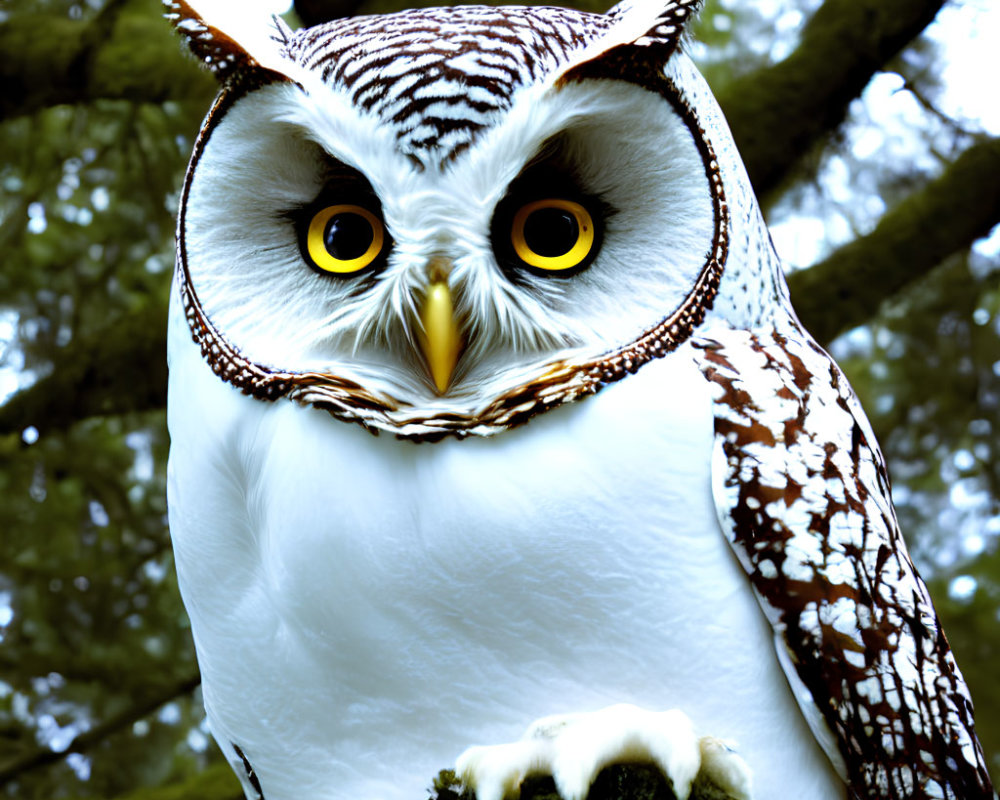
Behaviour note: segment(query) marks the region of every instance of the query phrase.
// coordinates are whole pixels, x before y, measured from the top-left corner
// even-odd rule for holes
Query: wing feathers
[[[885,466],[871,430],[845,378],[826,353],[801,332],[758,334],[734,331],[700,342],[703,374],[715,386],[716,438],[721,453],[714,461],[713,486],[722,524],[775,631],[780,658],[810,726],[835,765],[843,764],[850,788],[860,798],[993,798],[982,752],[975,735],[970,696],[937,619],[931,600],[908,555],[891,504]]]

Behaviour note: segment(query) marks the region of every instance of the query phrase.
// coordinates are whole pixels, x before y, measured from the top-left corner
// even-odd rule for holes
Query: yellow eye
[[[374,214],[361,206],[349,204],[339,204],[325,207],[313,216],[306,232],[306,251],[309,258],[316,267],[324,271],[343,275],[360,272],[371,265],[383,251],[386,238],[383,222]]]
[[[527,265],[537,269],[554,272],[570,270],[580,266],[593,251],[595,240],[594,222],[589,212],[580,204],[569,200],[550,198],[528,203],[520,208],[513,217],[511,232],[511,241],[515,254]]]

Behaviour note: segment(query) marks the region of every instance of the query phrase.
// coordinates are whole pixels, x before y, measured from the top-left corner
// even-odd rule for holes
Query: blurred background
[[[0,797],[85,800],[242,797],[203,724],[196,662],[174,575],[165,512],[165,318],[173,260],[174,213],[187,156],[216,86],[182,50],[155,0],[2,0],[0,15]],[[847,370],[886,451],[900,523],[974,694],[978,727],[995,782],[1000,776],[1000,234],[1000,109],[997,96],[1000,7],[990,0],[708,0],[689,47],[723,105],[763,204],[802,319]],[[306,0],[296,2],[243,2],[247,15],[282,13],[293,27],[340,15],[395,10],[395,0]],[[602,12],[608,5],[582,0],[579,7]]]

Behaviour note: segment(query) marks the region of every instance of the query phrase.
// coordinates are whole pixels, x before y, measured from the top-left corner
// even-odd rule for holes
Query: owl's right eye
[[[598,196],[585,191],[571,169],[549,161],[542,161],[531,165],[511,183],[506,195],[497,205],[490,226],[490,235],[498,267],[514,282],[524,281],[525,273],[547,279],[567,279],[587,269],[599,253],[603,239],[604,223],[615,210]]]
[[[513,216],[511,231],[511,245],[516,256],[528,267],[551,273],[563,273],[580,268],[593,252],[595,243],[595,227],[591,215],[583,205],[574,201],[556,198],[549,198],[524,204]]]
[[[342,276],[355,275],[377,265],[388,248],[388,239],[384,223],[379,216],[363,206],[352,204],[333,204],[321,208],[313,213],[303,234],[302,250],[310,264],[320,271]]]

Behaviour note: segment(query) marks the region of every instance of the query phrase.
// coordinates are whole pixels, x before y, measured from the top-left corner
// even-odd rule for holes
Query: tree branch
[[[840,333],[865,322],[877,311],[882,302],[929,272],[949,255],[966,248],[1000,222],[1000,139],[992,138],[970,147],[940,177],[909,197],[883,217],[873,232],[845,245],[818,264],[789,276],[790,291],[800,319],[819,341],[828,342]]]
[[[194,690],[200,683],[200,674],[193,674],[151,693],[145,698],[133,704],[91,729],[77,736],[65,750],[57,752],[47,748],[41,748],[20,756],[0,767],[0,788],[25,772],[57,762],[63,759],[70,753],[82,752],[105,740],[111,735],[131,725],[152,713],[165,704]]]
[[[798,48],[782,62],[738,78],[717,93],[755,188],[762,201],[784,181],[802,156],[843,122],[851,100],[858,97],[873,76],[931,23],[946,0],[826,0],[804,27]]]
[[[587,796],[587,800],[677,800],[671,785],[656,766],[638,763],[633,764],[617,764],[606,767],[596,776]],[[525,779],[521,785],[519,800],[561,800],[551,776],[534,776]],[[460,783],[451,770],[443,770],[434,783],[434,793],[430,800],[476,800],[472,792],[462,790]],[[731,796],[709,780],[703,772],[699,772],[694,781],[688,800],[734,800]]]
[[[30,425],[41,431],[62,429],[79,420],[98,415],[110,415],[155,409],[164,407],[167,376],[166,355],[166,308],[151,303],[150,309],[120,320],[94,335],[74,340],[59,352],[51,373],[12,397],[0,407],[0,434],[19,432]]]
[[[213,78],[182,52],[182,45],[165,20],[143,8],[122,10],[117,2],[111,4],[91,23],[73,20],[53,14],[12,14],[0,27],[0,83],[4,88],[0,95],[0,120],[31,113],[53,105],[85,103],[101,99],[118,99],[154,103],[204,96],[206,106],[217,87]]]
[[[311,27],[318,24],[340,18],[351,16],[357,11],[362,4],[363,0],[295,0],[294,9],[304,27]]]

